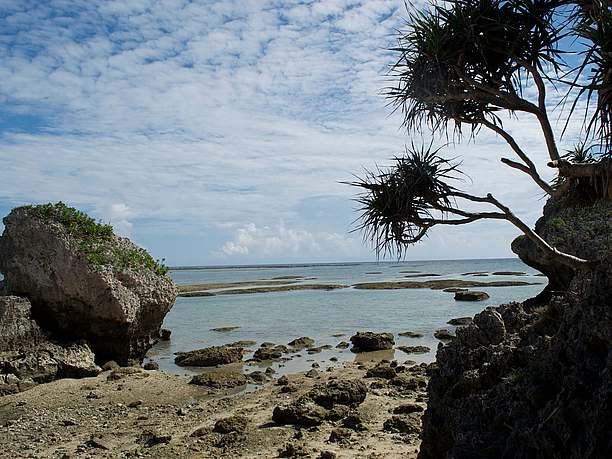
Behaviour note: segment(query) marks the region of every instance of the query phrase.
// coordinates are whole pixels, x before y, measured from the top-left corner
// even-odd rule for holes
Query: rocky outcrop
[[[174,303],[177,290],[171,279],[164,275],[164,268],[155,262],[145,251],[128,240],[114,235],[110,226],[99,224],[82,213],[60,204],[16,208],[4,219],[5,229],[0,241],[0,270],[4,275],[4,290],[8,294],[26,297],[31,301],[33,317],[41,328],[64,340],[87,339],[99,362],[113,360],[125,365],[131,360],[141,361],[146,352],[158,337],[163,318]]]
[[[355,352],[365,352],[383,350],[392,349],[395,343],[393,334],[389,333],[376,333],[367,331],[369,332],[359,332],[352,336],[350,340],[353,346],[352,350]]]
[[[485,292],[477,291],[456,291],[454,297],[454,299],[458,301],[482,301],[488,299],[489,295]]]
[[[77,378],[97,375],[101,370],[95,363],[93,353],[86,343],[58,343],[50,341],[47,336],[31,317],[31,306],[28,299],[10,296],[0,298],[0,396],[22,391],[30,388],[40,383],[48,382],[62,378]]]
[[[550,199],[544,207],[542,216],[536,223],[534,231],[553,246],[561,251],[591,260],[600,260],[604,257],[610,257],[611,243],[610,228],[612,224],[612,203],[607,201],[599,201],[594,204],[578,201],[570,196],[558,196]],[[567,291],[574,276],[574,270],[558,262],[542,251],[529,239],[525,236],[520,236],[512,242],[512,251],[518,255],[523,262],[545,274],[550,281],[537,303],[542,303],[550,299],[551,292],[560,291]]]
[[[490,308],[475,316],[473,324],[458,328],[456,340],[438,349],[436,367],[431,372],[429,387],[429,404],[423,420],[423,439],[419,457],[423,459],[488,457],[543,458],[560,457],[574,459],[609,457],[612,447],[612,311],[610,266],[606,265],[594,272],[574,277],[567,294],[553,298],[546,306],[535,309],[516,303]]]

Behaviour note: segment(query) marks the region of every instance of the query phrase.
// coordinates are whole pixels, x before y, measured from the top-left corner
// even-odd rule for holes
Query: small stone
[[[163,328],[160,331],[160,340],[165,341],[166,341],[170,340],[171,336],[171,330]]]
[[[144,369],[147,370],[159,370],[159,368],[160,368],[158,363],[153,361],[150,361],[144,364]]]
[[[286,375],[282,375],[277,381],[276,384],[280,386],[285,386],[289,384],[289,380],[287,376]]]
[[[233,432],[237,432],[241,433],[245,431],[247,427],[248,423],[248,419],[244,416],[237,415],[217,420],[212,431],[223,434],[227,434]]]
[[[135,408],[140,406],[143,404],[143,400],[135,400],[137,401],[133,401],[128,404],[128,408]]]
[[[305,373],[305,375],[306,377],[311,378],[315,378],[319,376],[319,372],[315,369],[312,369]]]
[[[331,442],[337,443],[341,443],[345,442],[349,439],[351,435],[351,431],[347,429],[343,428],[336,428],[331,431],[330,436],[328,441]]]

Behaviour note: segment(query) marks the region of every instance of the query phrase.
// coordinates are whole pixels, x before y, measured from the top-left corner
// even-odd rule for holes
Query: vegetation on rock
[[[136,271],[149,270],[159,275],[166,275],[169,269],[161,261],[153,259],[145,249],[140,247],[121,247],[114,243],[115,236],[111,225],[95,221],[85,213],[67,205],[62,202],[25,206],[27,210],[40,219],[47,222],[55,222],[60,224],[65,228],[66,232],[78,241],[79,248],[86,256],[89,262],[95,266],[111,266],[116,271],[132,270]]]

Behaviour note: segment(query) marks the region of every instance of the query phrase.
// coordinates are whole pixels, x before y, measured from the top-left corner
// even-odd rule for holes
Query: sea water
[[[441,279],[477,280],[485,282],[503,280],[522,281],[538,284],[507,287],[477,287],[472,289],[486,292],[491,296],[488,300],[473,302],[455,301],[452,293],[428,289],[371,290],[348,288],[329,290],[311,290],[198,297],[179,297],[162,325],[172,331],[171,341],[158,343],[148,354],[165,370],[176,373],[187,373],[201,370],[177,367],[174,363],[175,353],[242,340],[285,344],[298,337],[307,336],[315,340],[317,345],[330,344],[333,349],[310,355],[303,351],[289,361],[275,363],[273,368],[281,374],[305,370],[315,361],[323,368],[346,361],[369,357],[334,348],[341,341],[349,341],[350,336],[359,331],[389,332],[395,335],[396,345],[423,345],[432,348],[429,353],[408,355],[397,349],[373,355],[378,358],[421,361],[433,361],[439,341],[432,334],[439,328],[455,329],[446,322],[455,317],[472,316],[487,307],[513,301],[521,301],[536,295],[544,288],[547,279],[517,259],[504,259],[359,263],[207,267],[182,268],[169,272],[176,284],[230,283],[270,279],[285,276],[303,276],[302,283],[354,285],[363,282],[406,281],[423,281]],[[423,338],[410,338],[397,336],[403,330],[423,333]],[[527,275],[492,275],[497,271],[517,271]],[[240,327],[230,332],[218,332],[211,329],[225,326]],[[440,276],[406,278],[416,274],[436,274]],[[470,272],[485,272],[487,276],[463,275]],[[330,362],[331,357],[337,357],[338,363]]]

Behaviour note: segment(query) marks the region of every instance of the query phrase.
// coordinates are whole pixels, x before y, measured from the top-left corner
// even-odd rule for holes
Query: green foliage
[[[456,189],[444,182],[453,178],[458,166],[438,156],[438,151],[423,147],[417,148],[413,145],[410,149],[406,149],[405,156],[395,159],[395,165],[387,170],[379,170],[375,173],[367,172],[365,177],[351,184],[367,191],[356,199],[362,206],[361,223],[357,230],[363,231],[364,237],[372,242],[378,254],[395,252],[401,257],[404,246],[416,242],[424,237],[429,227],[428,222],[432,217],[432,211],[440,211],[451,206],[451,195]]]
[[[557,70],[560,52],[556,48],[561,35],[553,20],[554,8],[560,3],[556,0],[452,0],[433,4],[429,9],[410,13],[407,21],[406,30],[399,39],[399,47],[391,49],[401,54],[393,69],[398,78],[398,85],[389,89],[388,94],[396,108],[403,112],[405,125],[410,129],[419,129],[425,120],[432,129],[445,129],[449,121],[454,121],[459,129],[464,122],[474,127],[484,120],[497,121],[496,112],[501,109],[520,110],[525,108],[516,102],[522,90],[527,65],[539,71],[549,65]],[[509,97],[500,97],[501,92]]]
[[[80,250],[93,266],[111,266],[115,271],[134,270],[132,271],[150,270],[159,275],[166,275],[169,269],[163,263],[164,259],[155,261],[146,250],[139,247],[135,247],[128,250],[122,250],[115,240],[112,225],[97,222],[83,212],[68,206],[62,202],[54,204],[50,203],[39,205],[25,206],[25,208],[35,216],[44,221],[51,221],[61,224],[71,236],[77,240]]]
[[[601,139],[603,149],[609,148],[612,144],[612,7],[609,0],[575,0],[569,3],[574,4],[573,19],[574,17],[573,31],[586,45],[586,49],[581,53],[583,61],[569,73],[574,74],[574,78],[570,85],[578,90],[572,108],[572,112],[580,99],[585,95],[589,101],[595,97],[596,101],[592,115],[587,124],[587,131],[592,134],[597,134]]]

